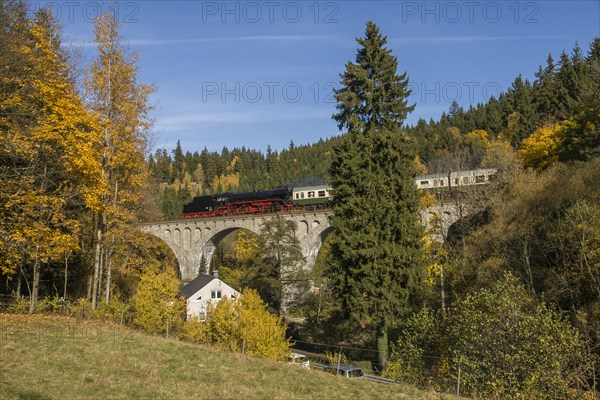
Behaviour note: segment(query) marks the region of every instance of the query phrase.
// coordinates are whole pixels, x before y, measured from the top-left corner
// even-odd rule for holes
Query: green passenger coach
[[[301,206],[312,205],[325,205],[330,198],[330,187],[326,185],[318,185],[320,186],[315,186],[297,187],[292,190],[292,204]]]

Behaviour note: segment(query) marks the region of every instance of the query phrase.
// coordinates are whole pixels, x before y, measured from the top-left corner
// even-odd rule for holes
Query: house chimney
[[[218,269],[213,269],[213,276],[218,279],[219,278]]]

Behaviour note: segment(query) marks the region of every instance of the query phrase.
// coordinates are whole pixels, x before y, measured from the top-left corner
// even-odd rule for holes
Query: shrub
[[[193,318],[184,322],[182,329],[183,338],[190,341],[198,343],[207,343],[208,339],[208,331],[206,323],[196,318]]]
[[[75,318],[82,319],[87,319],[95,317],[95,312],[92,308],[90,301],[85,298],[79,298],[72,303],[68,308],[68,315]]]
[[[393,343],[388,364],[382,375],[391,379],[424,386],[431,386],[433,382],[444,375],[446,368],[446,360],[439,357],[444,347],[440,341],[442,337],[437,316],[430,308],[424,308],[401,323],[397,342]]]
[[[341,364],[348,364],[349,362],[347,356],[343,353],[340,354],[340,351],[334,352],[325,351],[325,356],[327,360],[327,362],[330,366],[337,367],[338,363]]]
[[[20,314],[25,314],[29,313],[30,309],[30,302],[29,298],[19,297],[17,297],[13,303],[8,307],[8,311],[9,313]]]
[[[113,296],[108,304],[103,302],[99,304],[98,308],[95,313],[96,318],[111,320],[117,323],[120,323],[122,318],[123,323],[128,324],[133,320],[134,314],[134,306],[129,302],[121,300],[118,296]]]
[[[457,304],[450,327],[451,350],[453,371],[456,375],[460,366],[461,374],[461,386],[469,392],[483,397],[516,398],[579,398],[582,394],[582,383],[585,379],[585,369],[588,362],[586,348],[578,332],[555,311],[543,304],[537,304],[528,296],[524,287],[509,273],[504,278],[489,289],[485,289],[468,296]]]
[[[133,299],[135,308],[134,323],[143,329],[150,333],[163,333],[169,330],[169,332],[175,332],[180,329],[183,323],[183,317],[185,314],[185,303],[184,299],[178,296],[179,290],[179,282],[173,274],[166,272],[156,272],[151,269],[143,274]]]
[[[286,327],[281,318],[269,313],[266,305],[255,290],[249,289],[244,291],[242,297],[232,301],[226,298],[221,299],[214,308],[208,308],[206,321],[195,319],[187,321],[183,327],[183,334],[185,338],[192,341],[211,344],[223,349],[234,352],[244,351],[247,355],[273,360],[285,360],[289,352],[290,343],[286,337]]]
[[[61,313],[65,311],[65,304],[64,300],[57,295],[51,297],[47,297],[40,299],[37,303],[36,308],[36,312],[50,314],[57,314]]]
[[[237,305],[238,327],[247,354],[271,360],[281,360],[285,359],[289,351],[290,342],[286,339],[286,327],[281,317],[277,317],[269,313],[266,305],[255,290],[246,290],[241,298],[236,301]]]

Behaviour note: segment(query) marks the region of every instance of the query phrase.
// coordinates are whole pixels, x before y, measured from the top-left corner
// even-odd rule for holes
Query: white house
[[[206,317],[206,311],[210,303],[214,305],[223,298],[233,299],[239,297],[240,293],[216,277],[205,274],[200,274],[195,279],[190,282],[181,289],[181,293],[184,297],[186,301],[187,315],[188,319],[196,317],[203,321]]]

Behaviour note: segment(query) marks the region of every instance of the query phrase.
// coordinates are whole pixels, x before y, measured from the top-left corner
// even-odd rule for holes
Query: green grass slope
[[[286,364],[251,358],[193,344],[146,335],[137,331],[111,324],[45,316],[21,316],[0,314],[0,399],[303,399],[307,398],[324,399],[437,399],[450,397],[399,385],[386,385],[360,380],[350,380],[313,370],[306,370]]]

